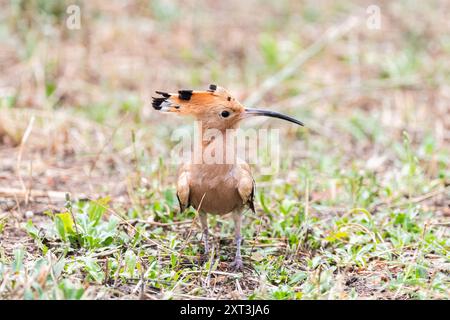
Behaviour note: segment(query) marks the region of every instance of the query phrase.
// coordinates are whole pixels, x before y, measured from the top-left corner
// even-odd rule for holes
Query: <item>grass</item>
[[[449,19],[434,4],[385,4],[382,8],[382,31],[370,31],[360,26],[329,44],[260,99],[259,103],[295,116],[305,122],[307,128],[281,127],[282,157],[279,172],[262,176],[257,165],[253,169],[257,183],[256,214],[246,211],[243,230],[244,272],[232,272],[228,266],[234,254],[232,218],[228,216],[209,217],[212,253],[203,260],[199,220],[194,209],[179,214],[174,185],[176,168],[169,160],[174,142],[169,139],[174,128],[191,126],[189,122],[154,114],[148,106],[152,92],[159,89],[203,88],[213,81],[228,88],[242,100],[259,89],[259,84],[292,61],[331,26],[351,15],[363,15],[368,2],[347,2],[341,5],[299,6],[283,0],[276,4],[230,1],[225,7],[206,1],[200,10],[179,2],[133,1],[124,7],[116,3],[82,2],[82,29],[70,31],[64,27],[65,3],[60,1],[12,1],[0,15],[0,42],[5,42],[0,81],[0,299],[439,299],[449,299],[449,248],[450,168],[448,60],[449,39],[441,26]],[[223,18],[224,13],[232,13],[239,26]],[[256,124],[264,128],[277,127],[277,121]],[[27,140],[22,138],[28,127],[32,131]]]

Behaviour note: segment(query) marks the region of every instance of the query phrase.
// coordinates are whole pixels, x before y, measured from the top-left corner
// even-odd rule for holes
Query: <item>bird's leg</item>
[[[233,218],[235,226],[235,233],[236,253],[235,258],[231,265],[231,267],[237,270],[241,269],[243,268],[243,264],[241,254],[241,244],[242,240],[241,233],[241,226],[242,216],[240,211],[233,211]]]
[[[202,238],[204,242],[204,253],[207,254],[209,253],[208,236],[207,216],[208,215],[204,212],[200,212],[199,216],[200,216],[201,225],[202,229]]]

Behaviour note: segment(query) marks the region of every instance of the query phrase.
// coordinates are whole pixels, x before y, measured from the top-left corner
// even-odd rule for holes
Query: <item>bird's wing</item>
[[[180,208],[180,212],[183,212],[186,208],[190,206],[189,200],[190,192],[190,186],[191,166],[188,164],[184,164],[184,165],[180,167],[178,174],[177,187],[177,197],[179,202]]]
[[[255,182],[252,176],[250,167],[247,163],[243,161],[239,161],[238,165],[238,169],[240,173],[239,177],[238,188],[238,192],[244,204],[248,205],[255,214],[254,199],[255,189],[256,187]]]

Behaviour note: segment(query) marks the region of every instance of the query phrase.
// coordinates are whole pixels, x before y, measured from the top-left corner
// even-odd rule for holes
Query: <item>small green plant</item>
[[[111,214],[106,221],[103,218],[108,209],[109,198],[103,198],[95,201],[81,201],[73,204],[69,200],[66,206],[66,211],[59,213],[48,212],[47,214],[53,217],[53,227],[45,234],[39,234],[38,230],[33,224],[31,220],[27,221],[26,228],[29,234],[41,244],[44,238],[50,238],[53,236],[62,241],[75,248],[95,249],[111,245],[115,237],[118,237],[118,226],[120,219]]]
[[[25,252],[23,248],[17,248],[14,252],[14,260],[9,264],[0,264],[0,279],[10,279],[13,281],[5,281],[3,289],[5,291],[0,292],[0,298],[4,292],[11,292],[13,298],[21,298],[29,300],[56,299],[70,299],[77,300],[83,297],[85,291],[80,283],[63,278],[63,274],[66,263],[66,259],[62,258],[58,260],[50,253],[26,265],[25,258]]]

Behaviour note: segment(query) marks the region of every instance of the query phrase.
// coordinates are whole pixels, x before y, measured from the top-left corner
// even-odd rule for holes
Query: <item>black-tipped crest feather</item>
[[[184,100],[190,100],[191,97],[193,92],[192,90],[181,90],[177,92],[179,93],[179,99]]]
[[[152,97],[152,105],[155,110],[161,110],[161,104],[165,101],[171,96],[169,93],[160,91],[154,91],[158,94],[164,96],[162,97]]]
[[[152,99],[152,105],[155,110],[160,110],[162,108],[161,105],[167,98],[166,97],[162,98],[158,97],[152,97],[153,101]]]
[[[169,98],[171,95],[169,93],[160,91],[155,91],[156,93],[161,95],[166,98]]]

